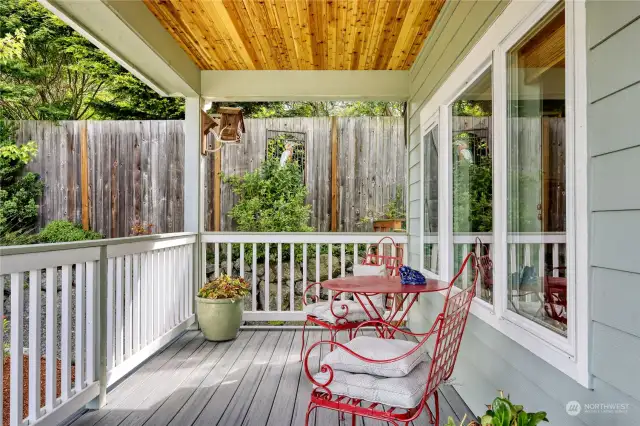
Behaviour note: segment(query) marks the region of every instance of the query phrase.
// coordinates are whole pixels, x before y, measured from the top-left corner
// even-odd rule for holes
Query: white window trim
[[[567,134],[567,183],[568,187],[567,208],[567,271],[570,281],[568,285],[568,334],[566,338],[507,309],[506,277],[507,273],[506,184],[505,174],[506,168],[506,52],[558,4],[558,0],[539,0],[535,1],[513,1],[436,92],[420,113],[422,128],[426,130],[434,115],[439,116],[440,131],[439,174],[439,217],[448,219],[439,221],[440,279],[449,280],[453,272],[452,251],[449,246],[452,237],[451,155],[449,148],[450,106],[464,89],[488,66],[487,59],[493,56],[493,62],[494,144],[497,148],[494,159],[494,234],[496,243],[493,248],[495,274],[493,306],[477,298],[472,305],[472,314],[532,352],[585,387],[592,387],[588,364],[589,354],[589,294],[587,174],[588,153],[586,143],[586,23],[585,0],[565,0],[567,62],[566,67],[567,129],[574,129]],[[421,232],[424,233],[424,211],[422,211]],[[424,258],[421,238],[421,267]]]
[[[425,216],[424,212],[425,200],[425,163],[424,159],[425,151],[425,146],[424,139],[427,134],[432,131],[435,126],[439,125],[439,113],[435,112],[429,119],[422,123],[421,127],[420,138],[420,188],[421,194],[420,198],[421,202],[420,221],[420,261],[419,263],[421,272],[428,278],[437,279],[441,279],[440,271],[442,271],[442,263],[438,264],[438,274],[426,268],[424,263],[425,255]],[[441,244],[441,239],[440,224],[438,224],[438,244]],[[438,196],[440,197],[440,192],[441,188],[439,183]],[[440,167],[440,155],[438,158],[438,167]],[[440,210],[438,214],[440,218]],[[440,134],[438,136],[440,141]]]

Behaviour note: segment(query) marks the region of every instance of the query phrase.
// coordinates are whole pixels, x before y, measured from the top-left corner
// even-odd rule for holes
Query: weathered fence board
[[[155,121],[63,121],[56,123],[37,121],[19,122],[18,142],[37,141],[40,154],[27,168],[40,174],[45,184],[45,189],[41,202],[40,227],[56,218],[82,222],[82,173],[81,138],[86,128],[87,142],[88,192],[89,217],[91,228],[109,237],[129,236],[134,221],[153,223],[155,232],[174,232],[183,230],[183,177],[184,139],[183,122],[179,120]],[[358,221],[369,212],[382,212],[386,203],[393,199],[398,188],[405,186],[405,160],[404,119],[399,117],[338,117],[337,122],[339,151],[338,168],[338,231],[349,232],[358,230]],[[307,152],[306,182],[309,192],[308,201],[312,206],[311,224],[317,231],[329,231],[331,226],[331,117],[313,117],[305,118],[245,119],[247,133],[244,144],[225,146],[221,152],[222,173],[227,174],[242,174],[256,169],[265,158],[267,130],[306,132]],[[212,153],[208,158],[205,178],[206,216],[206,230],[213,230],[214,216],[213,184],[214,158]],[[222,183],[220,200],[221,212],[221,231],[233,231],[235,226],[227,214],[237,200],[230,187]]]

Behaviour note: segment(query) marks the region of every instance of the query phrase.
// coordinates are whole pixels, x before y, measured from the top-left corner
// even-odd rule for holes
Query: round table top
[[[350,276],[327,280],[321,283],[321,286],[326,289],[339,292],[364,293],[393,293],[397,294],[404,293],[424,293],[445,290],[450,286],[448,282],[432,279],[426,279],[426,285],[402,285],[399,277],[363,276]]]

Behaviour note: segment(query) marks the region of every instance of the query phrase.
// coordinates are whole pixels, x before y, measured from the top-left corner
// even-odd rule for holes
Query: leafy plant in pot
[[[509,396],[504,397],[504,392],[500,391],[500,395],[494,399],[485,414],[476,420],[472,421],[465,426],[535,426],[542,422],[548,422],[545,412],[526,412],[523,406],[514,404],[510,401]],[[442,426],[458,426],[450,416],[447,423]],[[464,426],[466,415],[459,426]]]
[[[249,285],[242,277],[235,277],[223,275],[205,284],[200,290],[196,298],[196,311],[200,327],[206,339],[212,341],[222,341],[234,339],[238,332],[242,320],[244,301],[245,296],[249,294]]]

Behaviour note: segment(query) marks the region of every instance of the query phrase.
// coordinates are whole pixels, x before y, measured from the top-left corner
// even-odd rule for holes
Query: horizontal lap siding
[[[640,407],[640,384],[635,373],[640,363],[640,316],[636,304],[640,297],[640,206],[640,141],[635,117],[631,117],[640,97],[640,56],[629,51],[640,42],[640,2],[594,1],[587,2],[588,56],[588,141],[591,158],[590,171],[591,238],[592,342],[591,365],[595,391],[600,392],[598,384],[622,397],[634,397],[633,406]]]
[[[471,314],[452,381],[466,403],[479,415],[499,388],[530,410],[546,410],[553,426],[591,425],[626,426],[640,418],[640,384],[635,373],[640,362],[640,315],[636,306],[640,297],[640,204],[639,181],[640,141],[636,127],[635,106],[640,98],[640,68],[637,56],[630,53],[640,39],[640,2],[587,0],[588,62],[588,135],[590,186],[590,279],[592,330],[591,355],[592,389],[586,389],[546,362]],[[442,12],[440,19],[411,72],[413,97],[410,101],[409,131],[412,143],[420,140],[420,110],[504,6],[490,11],[484,5],[486,23],[476,25],[476,31],[472,35],[462,13],[481,10],[479,6],[452,1]],[[442,306],[442,296],[422,296],[417,307],[410,311],[410,325],[415,331],[424,332],[430,327]],[[606,414],[582,413],[575,418],[566,414],[566,403],[573,400],[583,403],[612,403],[629,404],[627,414]],[[420,183],[409,181],[409,200],[419,199]],[[421,160],[410,153],[409,165]],[[419,237],[418,229],[412,228],[411,237]],[[419,253],[412,252],[410,258],[419,261]]]
[[[509,2],[489,1],[452,1],[446,3],[438,17],[433,29],[410,71],[412,96],[409,101],[409,139],[410,143],[409,164],[409,191],[410,209],[418,213],[416,217],[409,217],[409,225],[410,239],[409,244],[410,254],[409,259],[411,267],[419,267],[420,214],[421,208],[412,206],[412,200],[420,203],[421,194],[420,169],[420,142],[421,138],[420,125],[420,111],[434,92],[447,77],[506,6]]]

